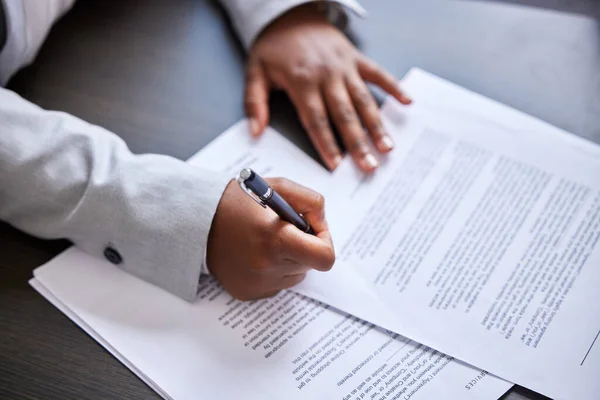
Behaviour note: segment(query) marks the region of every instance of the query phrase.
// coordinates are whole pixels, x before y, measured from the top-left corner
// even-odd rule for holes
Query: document
[[[332,178],[354,183],[351,194],[331,192],[329,200],[337,205],[327,214],[331,225],[337,228],[334,238],[338,257],[358,272],[397,319],[386,327],[525,387],[557,399],[600,399],[600,224],[600,147],[592,144],[418,70],[412,70],[403,83],[416,102],[406,109],[389,100],[383,109],[384,124],[396,141],[396,149],[384,159],[382,167],[372,176],[361,175],[347,159]],[[320,288],[322,280],[312,276],[296,290],[345,309],[353,307],[349,289],[333,285]],[[329,281],[346,272],[334,269]]]
[[[444,354],[352,314],[291,291],[285,291],[272,298],[253,302],[241,302],[232,298],[213,280],[207,277],[201,282],[198,301],[191,304],[134,277],[106,262],[72,248],[35,271],[31,285],[67,315],[164,398],[177,399],[215,398],[276,399],[496,399],[513,385],[482,370],[473,368]],[[234,175],[244,167],[251,167],[263,176],[284,176],[324,192],[331,187],[332,175],[277,133],[270,129],[259,141],[249,137],[246,123],[240,123],[222,135],[190,161]],[[333,268],[349,272],[338,282],[354,289],[354,296],[362,300],[352,307],[357,314],[393,327],[395,320],[358,271],[340,262]],[[329,276],[321,273],[312,275],[310,279]],[[348,196],[354,186],[347,184]],[[337,301],[335,292],[328,298]]]
[[[600,147],[414,68],[402,83],[416,102],[408,108],[389,100],[381,110],[384,124],[396,142],[395,150],[382,158],[376,174],[365,175],[347,158],[332,175],[271,128],[258,140],[250,138],[244,121],[234,126],[189,161],[234,176],[246,166],[265,176],[284,176],[323,193],[338,260],[330,273],[311,271],[303,283],[270,299],[246,303],[235,301],[208,277],[201,284],[198,303],[189,304],[73,248],[35,271],[31,284],[165,398],[185,399],[199,396],[227,398],[318,398],[361,399],[498,398],[514,382],[556,399],[597,399],[600,392],[600,296],[597,289],[600,283]]]

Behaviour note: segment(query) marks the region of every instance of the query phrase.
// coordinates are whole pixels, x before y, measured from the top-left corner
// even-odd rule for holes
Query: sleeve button
[[[122,258],[118,251],[115,249],[111,247],[106,247],[103,253],[105,258],[110,262],[113,264],[117,265],[122,263]]]

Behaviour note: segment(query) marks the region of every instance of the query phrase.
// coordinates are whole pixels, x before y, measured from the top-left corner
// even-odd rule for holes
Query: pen
[[[307,221],[290,206],[266,181],[250,168],[245,168],[240,173],[237,180],[241,188],[260,205],[264,208],[269,207],[282,219],[292,224],[302,231],[309,234],[314,235],[315,233]]]

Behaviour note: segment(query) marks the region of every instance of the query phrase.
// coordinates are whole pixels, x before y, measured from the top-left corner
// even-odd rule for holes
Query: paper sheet
[[[350,197],[345,194],[329,200],[348,208],[337,207],[329,214],[330,224],[339,228],[336,244],[338,256],[357,268],[379,297],[395,312],[399,321],[398,331],[506,379],[558,399],[597,399],[600,394],[600,299],[598,290],[600,279],[600,148],[541,122],[445,82],[422,71],[413,70],[403,83],[416,102],[409,110],[389,101],[383,109],[384,122],[398,144],[377,173],[365,178],[347,161],[336,173],[336,178],[354,174],[356,183]]]
[[[165,398],[181,399],[212,398],[301,399],[310,398],[321,399],[398,398],[496,399],[512,385],[429,348],[346,313],[289,291],[267,300],[244,303],[235,301],[212,280],[203,280],[198,302],[190,304],[131,276],[102,260],[95,259],[75,249],[71,249],[37,270],[31,284]],[[268,131],[258,143],[249,137],[243,122],[235,126],[190,161],[233,174],[247,166],[266,176],[284,176],[322,191],[329,186],[331,175],[274,131]],[[390,316],[356,271],[340,263],[334,268],[349,271],[344,277],[347,286],[364,289],[353,294],[362,299],[355,311],[391,326]],[[327,276],[315,272],[314,278]]]

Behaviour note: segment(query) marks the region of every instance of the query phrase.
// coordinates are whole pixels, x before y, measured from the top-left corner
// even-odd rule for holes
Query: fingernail
[[[254,119],[256,118],[251,118],[249,122],[251,134],[253,136],[257,136],[259,133],[259,125],[258,120]]]
[[[336,169],[339,164],[341,163],[342,159],[342,157],[340,155],[336,155],[332,161],[331,163],[332,169],[332,170]]]
[[[407,105],[411,104],[412,103],[412,99],[404,95],[401,95],[400,100],[402,104]]]
[[[393,149],[394,145],[393,141],[392,140],[389,136],[385,135],[383,136],[382,136],[379,143],[380,145],[380,150],[385,151],[389,151]]]
[[[375,157],[371,154],[368,154],[363,157],[362,162],[363,166],[368,170],[372,170],[378,167],[378,163]]]

